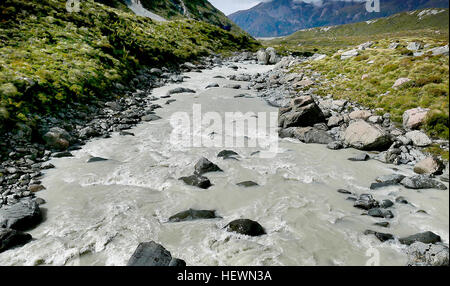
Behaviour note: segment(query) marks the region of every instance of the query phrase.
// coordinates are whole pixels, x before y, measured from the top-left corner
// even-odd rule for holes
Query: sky
[[[250,8],[262,2],[268,2],[273,0],[209,0],[210,3],[220,10],[226,15],[228,15],[240,10],[245,10]],[[322,0],[302,0],[305,2],[319,2]],[[343,0],[346,1],[350,1],[348,0]]]

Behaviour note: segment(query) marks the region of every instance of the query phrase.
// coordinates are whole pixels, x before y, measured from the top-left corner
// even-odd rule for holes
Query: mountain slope
[[[272,37],[288,35],[298,30],[316,27],[347,24],[359,22],[392,15],[400,12],[409,11],[426,8],[448,8],[450,3],[446,0],[382,0],[380,3],[380,13],[370,13],[366,11],[365,2],[354,2],[324,0],[321,6],[311,4],[296,0],[272,0],[274,1],[262,3],[248,10],[235,12],[228,17],[235,22],[235,23],[253,36],[260,37]]]
[[[83,0],[80,12],[67,13],[64,1],[46,0],[1,0],[0,7],[1,18],[0,23],[0,127],[20,122],[30,124],[43,115],[61,111],[70,103],[87,103],[108,96],[112,85],[118,83],[127,84],[127,80],[134,75],[137,70],[144,66],[166,66],[175,65],[214,52],[228,52],[239,49],[254,49],[259,45],[247,35],[237,35],[203,22],[188,20],[158,22],[126,12],[126,5],[116,9],[89,0]]]

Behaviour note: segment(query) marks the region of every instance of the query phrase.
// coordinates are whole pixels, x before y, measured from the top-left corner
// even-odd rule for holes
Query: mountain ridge
[[[449,2],[441,0],[385,0],[380,2],[380,13],[370,13],[366,11],[366,2],[352,2],[325,0],[321,6],[300,1],[290,0],[275,0],[273,1],[261,3],[249,9],[236,12],[228,16],[233,21],[244,30],[256,37],[270,37],[287,36],[299,30],[310,28],[354,23],[386,17],[397,13],[427,8],[449,8]]]

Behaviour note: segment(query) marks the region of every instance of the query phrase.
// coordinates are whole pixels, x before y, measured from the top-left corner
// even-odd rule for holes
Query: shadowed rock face
[[[207,189],[212,185],[209,179],[203,176],[195,175],[190,175],[192,176],[182,177],[179,179],[183,181],[188,185],[198,187],[202,189]]]
[[[416,242],[429,243],[433,244],[439,242],[441,242],[441,237],[430,231],[420,233],[405,237],[399,239],[400,243],[408,245],[410,245]]]
[[[13,247],[23,245],[29,242],[32,238],[33,237],[29,234],[25,233],[11,229],[5,228],[0,228],[0,253],[9,249]]]
[[[150,242],[140,243],[128,262],[126,266],[186,266],[186,264],[183,260],[172,258],[170,252],[166,250],[163,246],[152,241]]]

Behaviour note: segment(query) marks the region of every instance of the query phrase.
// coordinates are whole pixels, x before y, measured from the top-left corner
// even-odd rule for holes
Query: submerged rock
[[[259,186],[256,182],[250,181],[246,181],[242,182],[236,184],[241,187],[246,187]]]
[[[30,234],[21,232],[13,229],[5,228],[0,228],[0,253],[14,247],[23,245],[31,241],[32,237]]]
[[[370,157],[367,153],[362,153],[358,154],[350,158],[348,158],[348,160],[353,161],[367,161],[371,158]]]
[[[359,196],[359,198],[355,201],[354,206],[355,207],[361,209],[368,210],[379,207],[379,202],[374,199],[372,195],[368,194],[363,194]]]
[[[447,187],[442,183],[425,175],[418,175],[414,176],[405,178],[401,181],[401,184],[405,187],[411,189],[432,189],[447,190]]]
[[[409,246],[407,251],[408,259],[407,266],[449,266],[449,250],[448,246],[440,244],[427,244],[420,242],[416,242]]]
[[[225,159],[228,158],[238,156],[240,155],[234,151],[230,150],[223,150],[218,153],[217,157]]]
[[[396,174],[391,174],[393,175],[389,175],[381,176],[376,178],[376,183],[372,183],[370,187],[372,190],[381,188],[394,185],[400,184],[400,183],[405,177],[404,175]]]
[[[401,238],[399,239],[400,243],[408,245],[410,245],[416,242],[420,242],[428,244],[433,244],[439,242],[441,242],[441,237],[430,231],[420,233]]]
[[[42,216],[41,211],[38,205],[35,201],[30,198],[26,198],[21,200],[17,203],[9,206],[7,205],[0,208],[0,227],[7,228],[24,231],[30,229],[34,227],[42,221]]]
[[[166,94],[166,96],[169,96],[174,94],[185,93],[196,93],[196,91],[191,89],[182,87],[180,87],[173,89],[169,90]]]
[[[388,241],[389,240],[393,240],[394,238],[395,237],[391,234],[386,233],[382,233],[370,230],[367,230],[363,233],[366,235],[372,235],[372,234],[382,242]]]
[[[198,161],[194,167],[195,169],[195,174],[200,175],[211,172],[223,172],[223,170],[213,163],[206,158],[203,157]]]
[[[247,219],[239,219],[231,222],[227,225],[227,230],[230,232],[234,232],[245,235],[252,236],[258,236],[266,234],[266,233],[263,227],[257,222]]]
[[[90,158],[87,162],[87,163],[91,163],[98,162],[106,161],[109,160],[104,158],[98,157],[94,157]]]
[[[217,211],[213,210],[198,210],[190,209],[176,214],[170,217],[169,220],[171,222],[176,222],[189,221],[203,219],[213,219],[218,218],[215,213]]]
[[[172,258],[171,253],[168,251],[161,245],[152,241],[148,242],[140,243],[139,245],[128,262],[126,266],[186,266],[186,264],[183,260]]]
[[[370,209],[367,214],[370,216],[375,217],[382,218],[386,218],[391,219],[389,218],[394,218],[394,214],[389,210],[387,210],[379,208],[372,208],[374,209]]]
[[[185,184],[192,186],[193,186],[204,189],[208,189],[212,185],[209,179],[206,177],[194,174],[194,175],[189,176],[185,177],[182,177],[178,180],[182,180]]]

